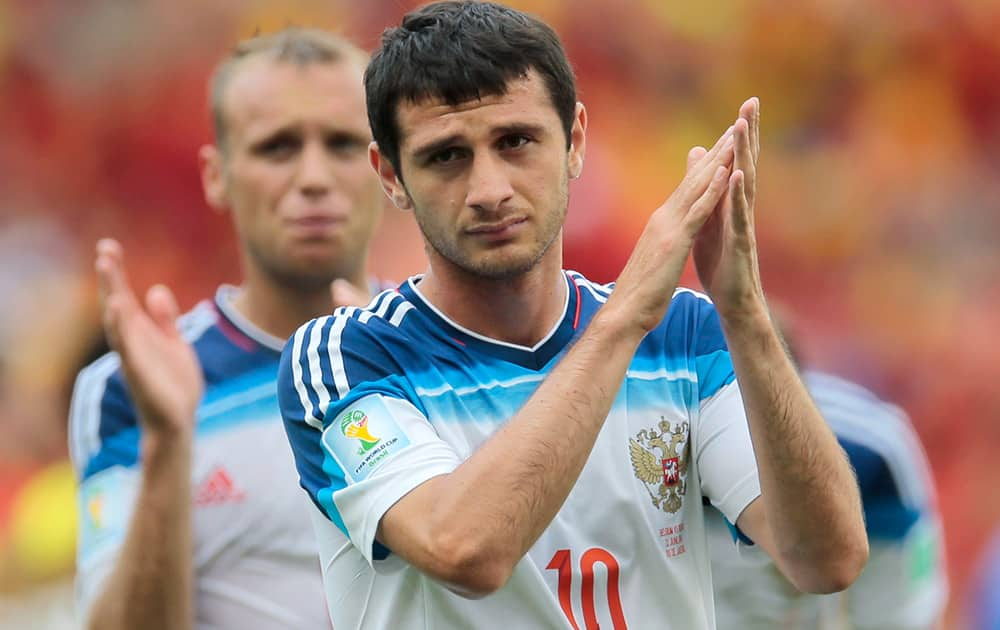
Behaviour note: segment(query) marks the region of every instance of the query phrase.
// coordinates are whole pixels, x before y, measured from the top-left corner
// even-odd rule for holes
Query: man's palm
[[[146,429],[154,432],[165,431],[189,430],[193,427],[195,412],[204,391],[204,377],[192,347],[181,336],[176,326],[178,311],[176,300],[170,290],[160,284],[147,291],[144,309],[130,287],[125,273],[121,246],[113,240],[105,239],[98,243],[96,266],[101,294],[104,326],[111,347],[119,353],[130,393]]]

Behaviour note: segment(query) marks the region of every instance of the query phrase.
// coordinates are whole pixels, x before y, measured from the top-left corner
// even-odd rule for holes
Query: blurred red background
[[[1000,365],[998,254],[1000,188],[1000,5],[982,0],[805,0],[725,0],[704,5],[653,0],[525,0],[511,3],[546,18],[561,33],[578,74],[580,95],[591,115],[586,170],[572,190],[566,264],[605,282],[614,279],[647,217],[680,180],[688,147],[712,142],[750,94],[762,100],[762,152],[757,222],[768,295],[792,309],[807,361],[860,381],[909,411],[930,457],[944,515],[953,588],[948,627],[960,627],[969,573],[990,532],[1000,524],[1000,392],[991,371]],[[0,427],[0,591],[22,598],[72,570],[73,508],[66,461],[66,414],[72,377],[98,339],[91,257],[96,238],[107,234],[123,240],[135,286],[166,282],[187,307],[240,274],[228,219],[209,210],[201,197],[196,149],[210,138],[205,85],[213,63],[241,37],[294,24],[332,28],[372,49],[382,29],[416,4],[408,1],[236,2],[77,0],[0,1]],[[373,271],[398,281],[423,267],[422,245],[409,215],[391,210],[373,250]]]

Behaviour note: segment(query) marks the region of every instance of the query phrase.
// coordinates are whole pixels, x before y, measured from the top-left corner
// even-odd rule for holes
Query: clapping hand
[[[104,327],[110,346],[120,355],[122,368],[132,398],[145,430],[157,435],[172,434],[192,431],[196,411],[204,390],[204,377],[193,348],[181,335],[176,324],[179,310],[174,294],[164,285],[155,285],[146,293],[144,306],[137,298],[128,281],[124,266],[122,246],[114,239],[102,239],[97,245],[95,268],[98,277]]]

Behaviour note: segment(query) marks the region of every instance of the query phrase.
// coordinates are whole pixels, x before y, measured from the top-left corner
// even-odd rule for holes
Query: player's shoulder
[[[68,430],[68,441],[70,457],[80,476],[92,457],[99,452],[104,438],[108,435],[134,430],[137,426],[137,421],[122,373],[120,356],[115,352],[109,352],[81,370],[76,379],[71,400]]]
[[[195,344],[205,337],[207,332],[218,325],[220,316],[212,300],[205,299],[199,302],[190,310],[180,316],[177,321],[178,331],[187,342]]]
[[[414,305],[395,289],[388,289],[376,294],[367,305],[340,307],[334,310],[331,314],[313,319],[301,325],[291,337],[290,344],[296,354],[308,348],[309,344],[323,344],[326,348],[337,344],[341,345],[378,338],[404,337],[406,332],[400,328],[409,313],[414,310]]]
[[[803,380],[812,397],[835,432],[839,434],[847,434],[862,442],[896,441],[900,436],[911,436],[914,432],[908,417],[902,408],[881,398],[872,391],[862,385],[833,374],[810,369],[803,371]]]
[[[860,481],[873,475],[872,470],[882,470],[893,478],[901,491],[915,500],[921,500],[925,493],[923,487],[928,483],[926,456],[915,429],[904,411],[899,407],[882,399],[873,392],[861,385],[835,375],[806,369],[803,374],[803,380],[826,421],[847,452],[855,467]]]
[[[138,421],[122,370],[120,355],[114,350],[103,355],[82,369],[76,378],[70,406],[68,436],[71,457],[78,466],[84,464],[102,448],[102,444],[110,437],[137,431]],[[217,320],[210,302],[204,300],[177,320],[178,330],[186,341],[195,344]]]
[[[694,314],[700,317],[704,317],[706,313],[715,314],[715,308],[714,304],[708,295],[700,291],[686,287],[677,287],[672,294],[670,305],[670,310],[677,314]]]
[[[426,339],[410,325],[415,315],[415,306],[396,290],[391,288],[376,295],[366,306],[338,307],[332,314],[310,320],[299,327],[286,344],[284,352],[286,362],[317,373],[330,369],[335,375],[346,369],[348,373],[361,367],[366,374],[397,368],[397,364],[410,362]]]
[[[415,307],[396,290],[387,290],[377,294],[367,306],[338,308],[332,314],[310,320],[299,327],[285,345],[277,375],[278,398],[284,418],[321,419],[330,400],[343,398],[360,383],[373,383],[400,379],[402,375],[415,373],[422,364],[423,349],[417,335],[405,329]]]
[[[689,313],[693,312],[703,314],[707,311],[714,312],[714,306],[709,296],[696,290],[684,287],[677,287],[672,294],[670,309],[676,313]],[[579,290],[582,294],[602,303],[606,302],[615,288],[616,282],[604,283],[597,282],[588,278],[581,273],[573,270],[564,270],[567,276],[574,287]]]
[[[83,391],[92,397],[100,390],[101,396],[126,397],[124,379],[121,369],[121,359],[117,351],[109,351],[80,370],[75,383],[74,391]],[[206,300],[199,303],[193,308],[179,317],[176,324],[180,334],[187,342],[193,344],[197,351],[197,345],[208,330],[217,324],[218,316],[210,301]]]
[[[882,404],[881,399],[872,391],[860,384],[831,373],[813,369],[807,369],[802,372],[803,380],[813,393],[814,397],[821,397],[840,398],[847,397],[853,400],[869,404]]]
[[[666,314],[657,329],[658,336],[672,353],[683,352],[695,357],[709,355],[726,350],[725,340],[717,313],[711,299],[704,293],[685,287],[677,287],[672,295]]]
[[[669,356],[674,358],[703,356],[726,350],[725,341],[714,305],[706,294],[686,287],[678,287],[672,294],[669,307],[657,328],[644,338],[637,355],[653,357]],[[615,282],[603,284],[593,281],[576,271],[566,270],[567,277],[580,296],[584,312],[592,308],[598,308],[607,301],[614,290]]]
[[[581,273],[573,270],[565,270],[565,273],[572,286],[579,294],[582,298],[593,301],[599,304],[605,303],[613,291],[615,286],[615,282],[607,283],[601,283],[590,280]]]

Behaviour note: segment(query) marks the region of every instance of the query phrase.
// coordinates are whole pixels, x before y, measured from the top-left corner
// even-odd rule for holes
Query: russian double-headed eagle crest
[[[676,513],[682,507],[682,498],[686,490],[686,476],[690,451],[688,447],[688,422],[681,422],[675,427],[661,415],[658,429],[643,429],[633,438],[629,440],[630,459],[636,476],[644,485],[655,507],[671,514]]]

